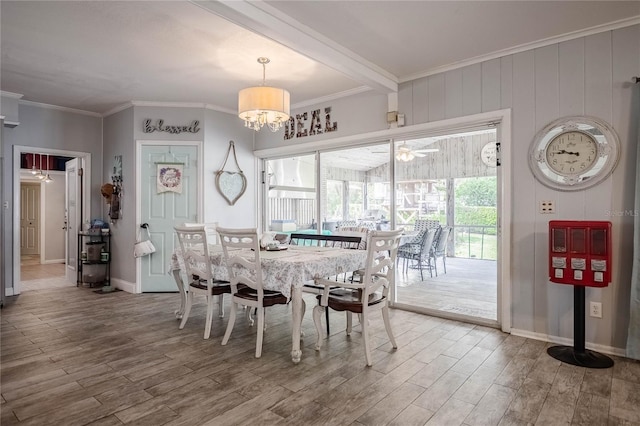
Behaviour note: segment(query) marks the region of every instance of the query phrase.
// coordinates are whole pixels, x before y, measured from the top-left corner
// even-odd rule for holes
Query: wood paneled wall
[[[512,114],[511,157],[502,161],[512,161],[512,207],[511,228],[512,270],[511,275],[512,299],[512,328],[543,335],[573,338],[573,287],[548,283],[547,273],[547,221],[554,219],[589,220],[610,220],[613,225],[614,257],[612,285],[604,289],[587,289],[587,301],[601,301],[603,305],[603,319],[586,318],[586,342],[624,349],[629,315],[629,297],[632,260],[632,234],[635,190],[633,185],[637,161],[635,148],[638,141],[639,86],[632,83],[632,77],[640,74],[640,25],[635,25],[522,52],[402,84],[399,93],[399,112],[405,114],[407,125],[429,122],[511,107]],[[621,140],[622,152],[619,164],[610,178],[593,188],[577,192],[563,192],[550,189],[537,182],[530,171],[527,158],[529,146],[537,131],[556,118],[569,115],[591,115],[605,120],[613,126]],[[556,215],[538,214],[538,203],[543,200],[555,201]]]
[[[496,176],[496,168],[486,166],[481,160],[480,154],[483,146],[487,143],[496,141],[496,134],[493,132],[468,136],[443,139],[436,142],[428,147],[433,148],[438,148],[439,152],[427,153],[425,157],[420,157],[405,163],[396,161],[396,169],[397,181],[406,181],[453,178]],[[385,182],[389,180],[389,164],[385,164],[368,171],[367,176],[370,182]]]

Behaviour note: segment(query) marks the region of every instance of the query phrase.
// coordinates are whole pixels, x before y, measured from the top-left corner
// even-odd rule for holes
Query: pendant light
[[[51,182],[54,180],[50,177],[49,172],[48,165],[49,161],[49,157],[47,154],[47,171],[45,179],[44,177],[44,182],[47,183]]]
[[[290,117],[290,95],[288,91],[284,89],[273,87],[265,86],[266,65],[270,60],[264,57],[259,57],[258,62],[263,66],[263,74],[262,85],[243,89],[239,92],[238,103],[238,115],[245,123],[245,127],[258,131],[265,125],[273,132],[279,130]]]
[[[38,154],[39,156],[39,169],[36,175],[35,175],[38,179],[43,180],[44,180],[46,176],[45,175],[43,172],[42,167],[42,154]]]
[[[36,168],[35,163],[35,159],[36,153],[32,154],[32,167],[30,171],[33,176],[37,175],[39,170]]]

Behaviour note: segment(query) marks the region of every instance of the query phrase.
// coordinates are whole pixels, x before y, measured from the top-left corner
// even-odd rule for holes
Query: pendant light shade
[[[45,177],[44,180],[45,183],[48,183],[53,181],[50,176],[49,173],[49,158],[48,154],[46,158],[47,168],[47,172]]]
[[[265,80],[266,64],[270,62],[268,58],[260,58],[257,61],[263,65],[263,85],[243,89],[239,92],[238,101],[238,115],[245,123],[245,127],[258,131],[265,125],[273,132],[279,130],[290,117],[290,95],[288,91],[280,88],[265,86]]]

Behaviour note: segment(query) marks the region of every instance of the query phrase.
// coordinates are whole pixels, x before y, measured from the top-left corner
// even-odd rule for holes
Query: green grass
[[[472,258],[492,260],[497,260],[497,237],[494,235],[484,235],[484,240],[482,234],[463,232],[455,232],[455,257]]]

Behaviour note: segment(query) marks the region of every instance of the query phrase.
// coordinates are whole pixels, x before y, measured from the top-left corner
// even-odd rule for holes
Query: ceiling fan
[[[396,149],[396,160],[401,161],[407,162],[412,160],[416,157],[426,157],[425,153],[439,152],[438,148],[427,148],[423,149],[413,150],[408,146],[405,141]]]

